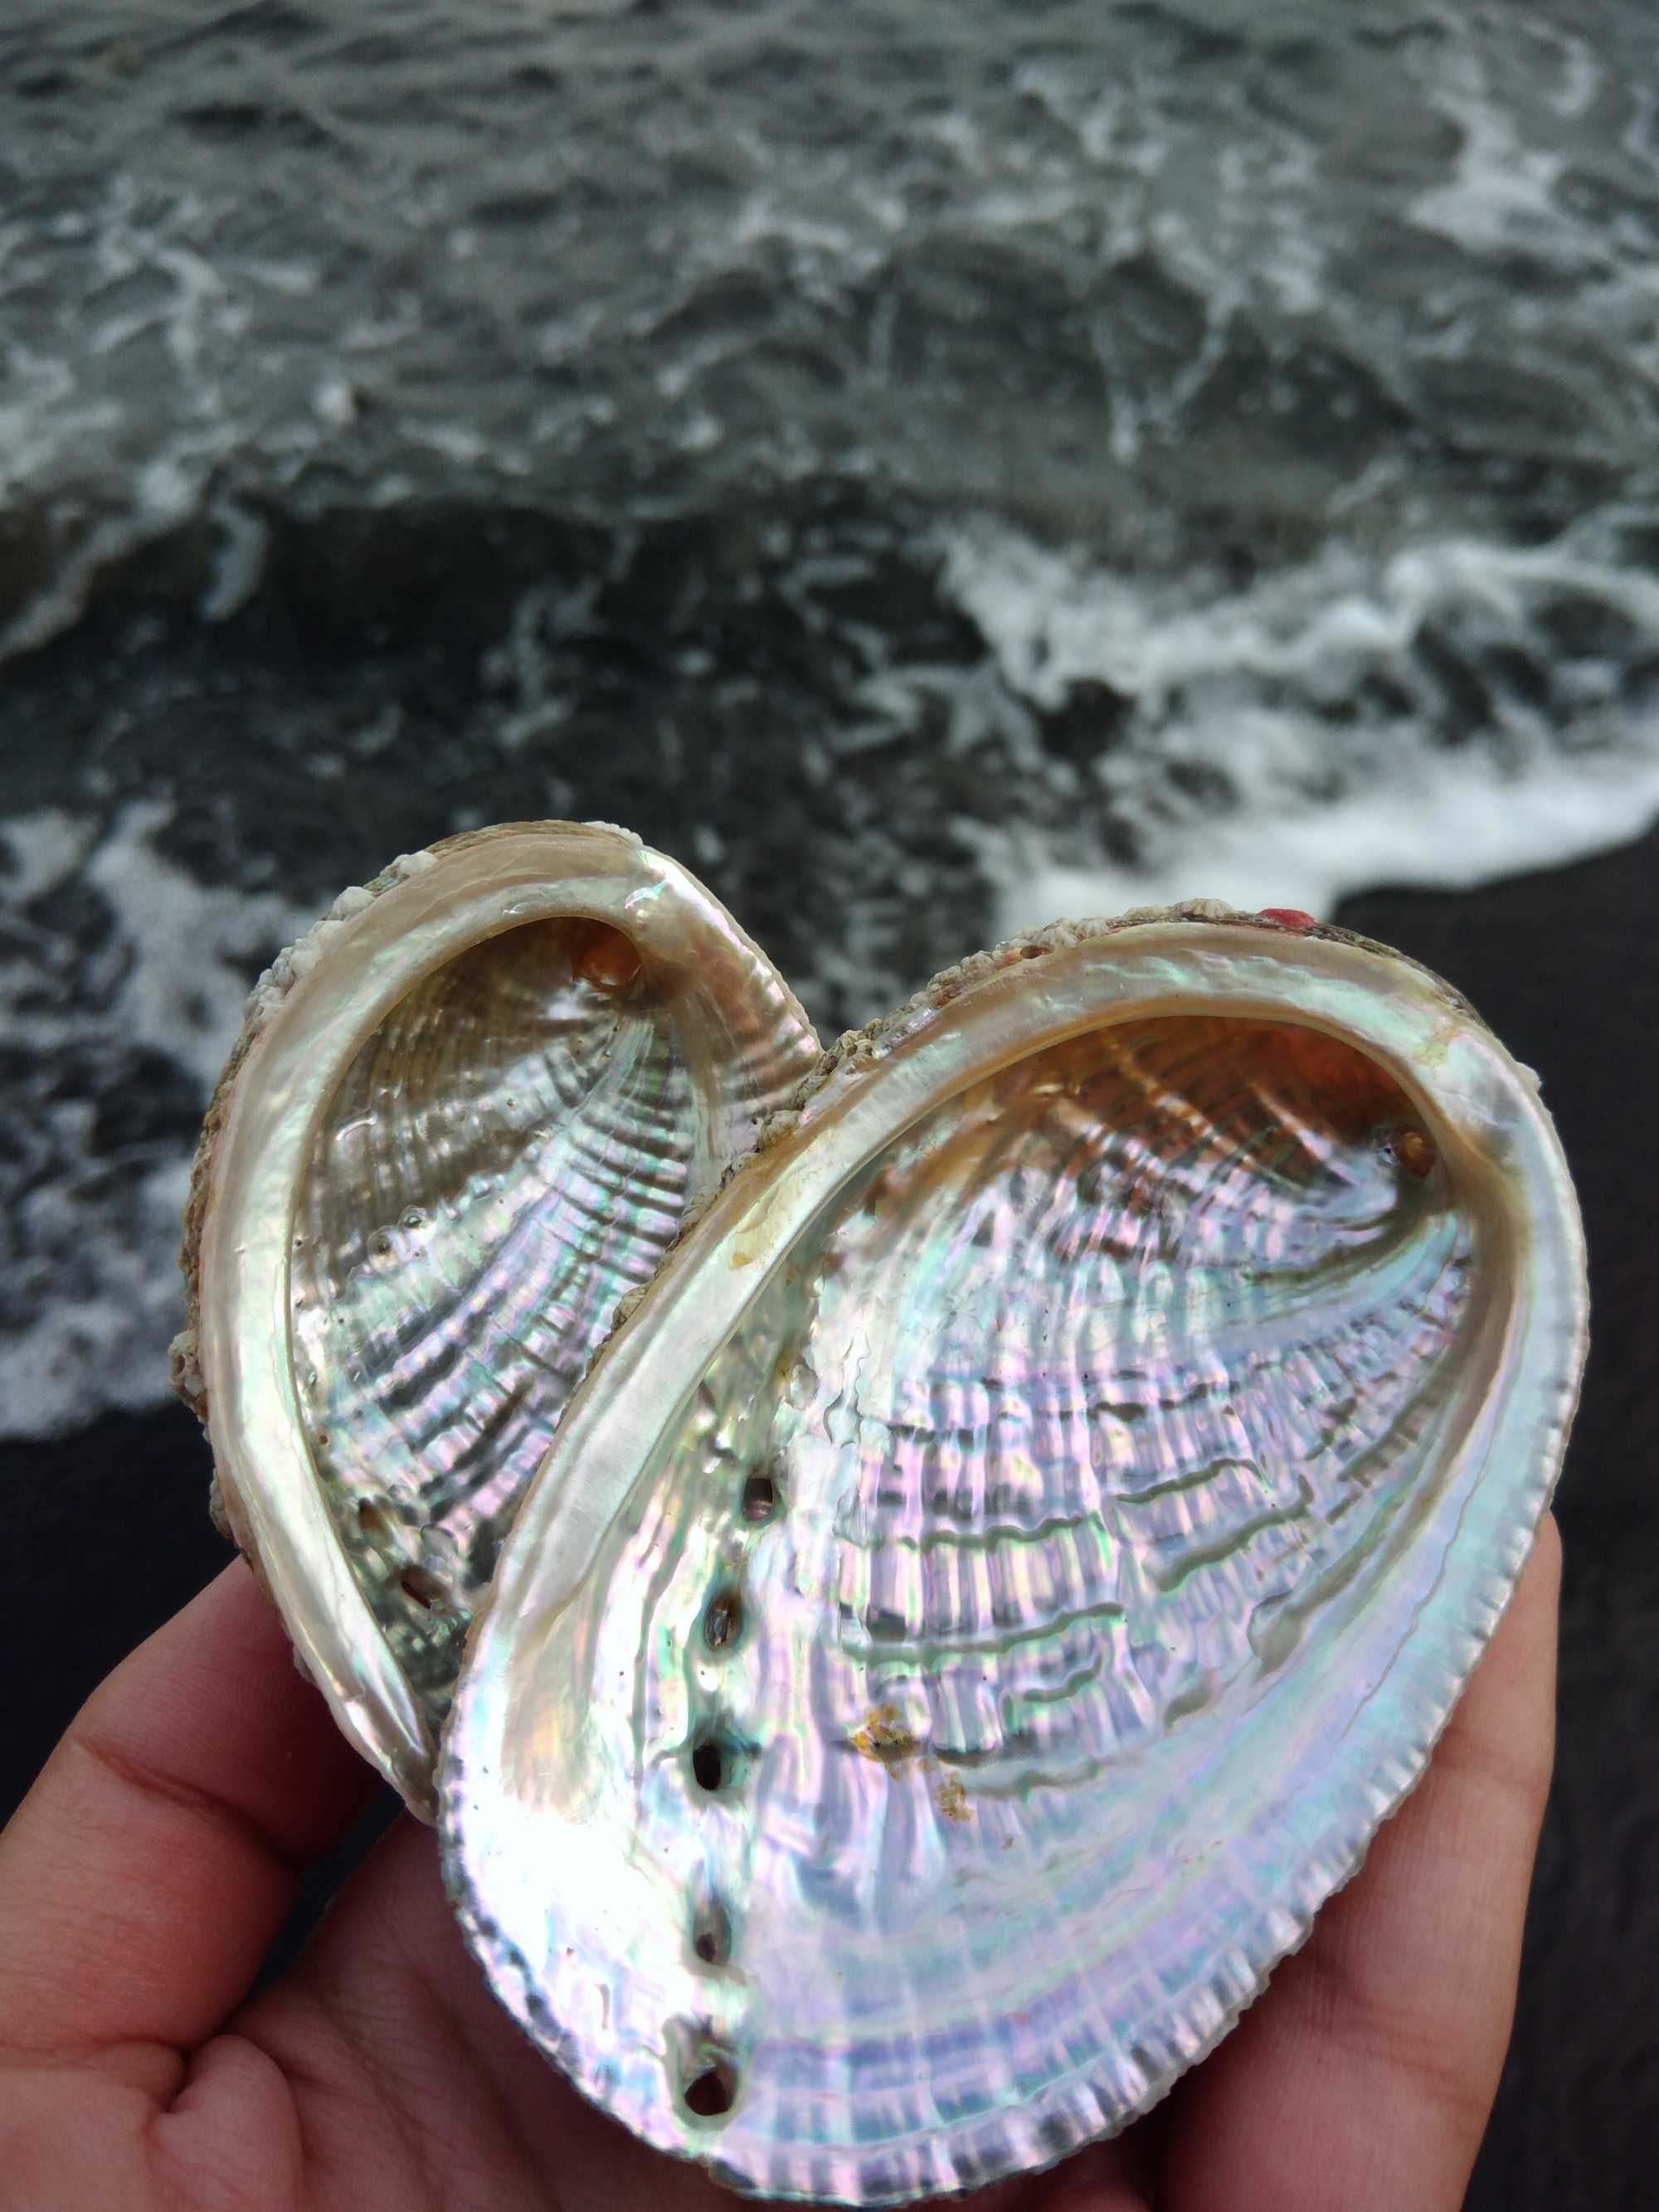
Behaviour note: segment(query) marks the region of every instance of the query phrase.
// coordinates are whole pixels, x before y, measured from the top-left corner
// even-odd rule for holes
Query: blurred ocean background
[[[694,867],[777,959],[827,1033],[884,1010],[963,951],[1032,922],[1194,892],[1332,913],[1407,945],[1464,986],[1544,1077],[1586,1191],[1605,1323],[1569,1490],[1568,1731],[1510,2073],[1471,2204],[1598,2208],[1647,2202],[1659,2106],[1655,1508],[1653,1081],[1659,1069],[1659,15],[1644,0],[1420,6],[1398,0],[665,0],[8,1],[0,21],[0,1474],[29,1502],[5,1572],[10,1619],[90,1610],[119,1640],[205,1572],[199,1443],[163,1395],[188,1148],[252,981],[278,946],[395,853],[484,821],[552,815],[620,820]],[[74,1699],[40,1651],[9,1777],[18,1787]]]

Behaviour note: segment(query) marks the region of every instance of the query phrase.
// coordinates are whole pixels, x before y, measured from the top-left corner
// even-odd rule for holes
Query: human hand
[[[293,1664],[284,1635],[239,1561],[131,1658],[89,1699],[0,1840],[0,2207],[6,2212],[712,2212],[735,2201],[702,2174],[641,2146],[569,2089],[495,2007],[443,1900],[434,1835],[404,1817],[350,1881],[294,1969],[258,1998],[247,1993],[306,1865],[342,1839],[375,1787]],[[1146,2121],[1052,2170],[957,2201],[970,2212],[1443,2212],[1459,2206],[1495,2091],[1512,2016],[1522,1917],[1553,1753],[1559,1537],[1547,1519],[1510,1608],[1414,1795],[1378,1835],[1364,1868],[1231,2036]]]

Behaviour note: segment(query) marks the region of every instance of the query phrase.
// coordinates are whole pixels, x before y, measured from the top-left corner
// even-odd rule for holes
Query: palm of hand
[[[137,1653],[91,1699],[0,1841],[0,2199],[8,2212],[700,2212],[736,2202],[701,2173],[645,2149],[573,2094],[495,2007],[443,1902],[433,1836],[404,1819],[348,1886],[295,1968],[252,2003],[244,1999],[304,1863],[338,1841],[374,1785],[292,1667],[284,1638],[239,1562]],[[1559,1542],[1548,1521],[1514,1600],[1416,1794],[1377,1838],[1364,1869],[1231,2036],[1146,2122],[1052,2171],[959,2200],[965,2212],[1449,2212],[1460,2203],[1490,2106],[1512,2016],[1521,1923],[1551,1761]]]

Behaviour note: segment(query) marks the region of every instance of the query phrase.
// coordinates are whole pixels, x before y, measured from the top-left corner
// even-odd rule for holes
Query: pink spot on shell
[[[1304,910],[1276,907],[1259,909],[1259,918],[1289,928],[1304,931],[1310,930],[1316,925],[1316,917]]]

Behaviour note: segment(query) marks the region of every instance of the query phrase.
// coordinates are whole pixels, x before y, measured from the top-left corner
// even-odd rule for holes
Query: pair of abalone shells
[[[647,2140],[749,2192],[858,2203],[898,2203],[1048,2163],[1134,2118],[1226,2032],[1415,1779],[1513,1587],[1557,1474],[1584,1352],[1583,1255],[1571,1182],[1535,1087],[1452,989],[1407,959],[1299,915],[1237,914],[1208,902],[1054,927],[972,958],[825,1054],[778,974],[703,888],[629,835],[598,825],[525,824],[452,840],[350,894],[264,979],[205,1129],[185,1238],[191,1310],[178,1370],[210,1424],[223,1509],[347,1735],[441,1830],[453,1905],[496,1996],[582,2090]]]

